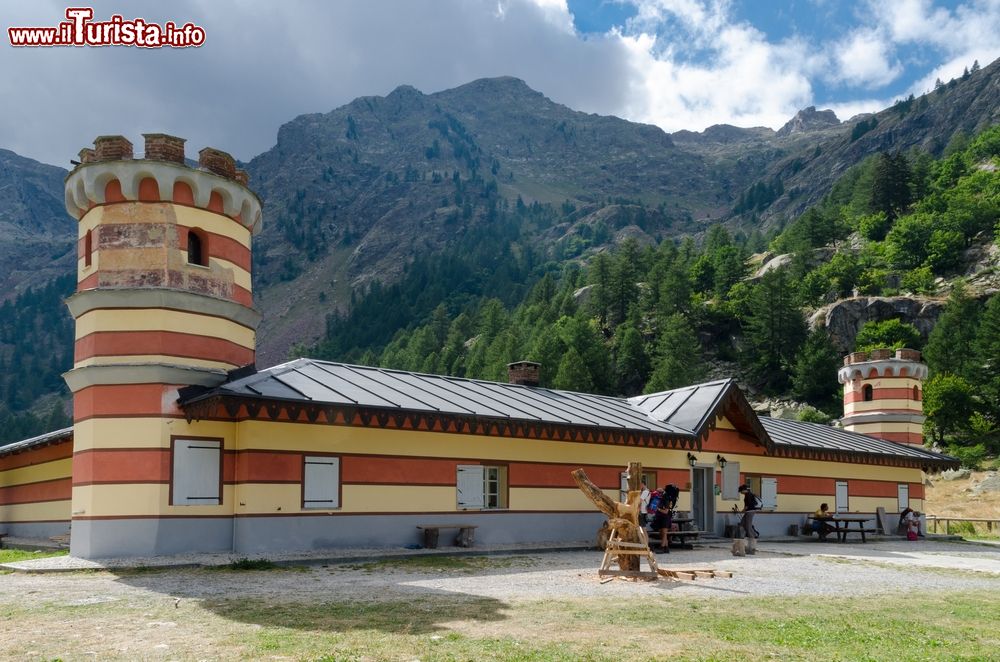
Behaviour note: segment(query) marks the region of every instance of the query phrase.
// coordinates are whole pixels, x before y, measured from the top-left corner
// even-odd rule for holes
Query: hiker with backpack
[[[744,495],[744,504],[743,515],[741,520],[739,526],[745,533],[745,537],[754,539],[758,537],[756,530],[753,525],[754,514],[762,508],[762,502],[759,497],[752,492],[748,484],[744,484],[739,487],[739,493]]]
[[[673,510],[679,496],[679,489],[671,484],[653,493],[650,502],[650,511],[654,513],[652,530],[660,533],[660,542],[659,553],[669,553],[669,531],[674,530],[673,517]]]

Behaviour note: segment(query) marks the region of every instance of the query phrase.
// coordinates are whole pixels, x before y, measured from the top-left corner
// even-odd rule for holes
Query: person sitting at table
[[[833,514],[829,511],[829,507],[827,503],[822,503],[817,511],[813,513],[810,525],[813,531],[816,532],[821,540],[825,538],[828,534],[834,530],[834,527],[830,525],[827,521],[833,518]]]

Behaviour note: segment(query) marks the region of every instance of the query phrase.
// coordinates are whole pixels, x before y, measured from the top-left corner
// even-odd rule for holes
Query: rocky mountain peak
[[[840,121],[833,110],[817,110],[814,105],[801,110],[777,132],[777,136],[783,136],[817,130],[839,125]]]

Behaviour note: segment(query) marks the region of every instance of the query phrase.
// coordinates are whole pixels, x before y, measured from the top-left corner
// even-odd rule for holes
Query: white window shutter
[[[304,461],[303,494],[303,508],[339,508],[339,457],[306,456]]]
[[[897,498],[899,513],[909,507],[909,484],[897,484]]]
[[[848,482],[837,482],[836,485],[835,497],[836,503],[836,513],[845,513],[849,511],[848,504]]]
[[[172,472],[173,505],[216,505],[220,504],[221,484],[220,466],[221,462],[221,441],[214,441],[177,439],[174,443],[174,452]]]
[[[738,490],[740,484],[739,480],[740,474],[740,462],[727,462],[726,466],[722,468],[722,498],[725,500],[738,500],[740,497]]]
[[[484,467],[480,465],[458,465],[457,470],[457,499],[458,509],[483,509],[485,505],[484,492]]]
[[[620,472],[620,500],[622,503],[626,503],[628,498],[629,487],[628,480],[629,476],[628,472]]]
[[[762,510],[777,510],[777,480],[774,478],[761,478],[761,492],[760,496],[762,503]]]

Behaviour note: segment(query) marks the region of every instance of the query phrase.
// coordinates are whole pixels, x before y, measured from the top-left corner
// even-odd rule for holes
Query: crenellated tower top
[[[204,148],[199,153],[198,168],[190,167],[185,162],[184,139],[160,133],[145,134],[145,159],[134,159],[132,142],[120,135],[101,136],[95,139],[93,148],[85,148],[79,152],[79,164],[66,177],[65,202],[68,213],[78,220],[93,207],[114,202],[135,201],[153,202],[160,201],[195,207],[226,215],[256,234],[261,230],[261,204],[257,196],[247,187],[248,175],[244,170],[238,169],[232,156],[215,148]]]
[[[929,368],[922,362],[919,350],[897,349],[876,349],[866,352],[855,352],[844,357],[843,365],[838,372],[838,379],[844,386],[844,416],[840,423],[848,430],[888,440],[917,445],[923,444],[922,427],[924,419],[922,408],[922,383],[927,377]]]

